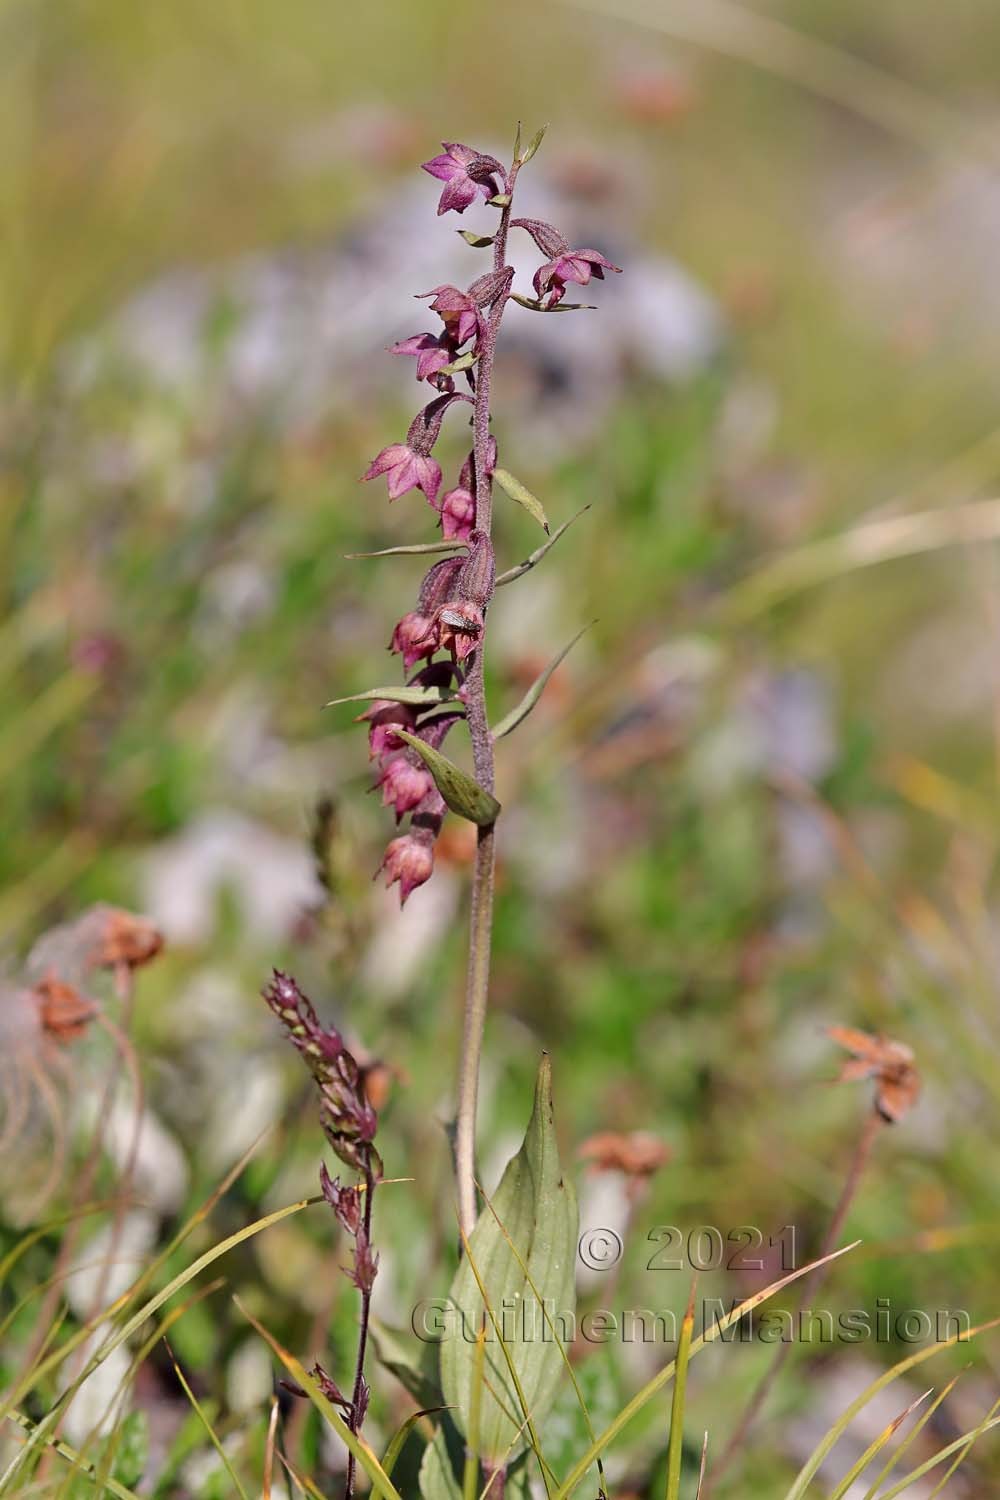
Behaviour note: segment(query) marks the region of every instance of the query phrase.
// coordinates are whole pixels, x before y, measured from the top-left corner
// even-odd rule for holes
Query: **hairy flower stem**
[[[858,1139],[841,1193],[816,1258],[821,1261],[834,1249],[870,1158],[875,1142],[886,1122],[876,1110],[872,1110]],[[793,1341],[781,1342],[776,1358],[759,1383],[724,1449],[711,1477],[712,1486],[717,1483],[739,1452],[751,1428],[758,1417],[793,1347]],[[801,1282],[797,1306],[800,1311],[806,1307],[809,1297],[815,1295],[824,1283],[830,1269],[828,1265],[819,1267]],[[706,1500],[710,1491],[705,1489]]]
[[[479,828],[471,897],[469,953],[456,1113],[455,1160],[460,1225],[465,1236],[471,1235],[477,1216],[475,1165],[475,1138],[479,1072],[488,996],[495,873],[495,828]],[[489,466],[490,410],[491,386],[498,332],[509,293],[505,292],[491,305],[477,365],[473,419],[477,530],[492,535],[492,478]],[[476,780],[492,794],[495,787],[494,749],[485,700],[483,646],[479,646],[465,683],[466,706]],[[511,212],[511,203],[503,208],[494,244],[494,269],[502,272],[506,258],[506,244]],[[505,180],[505,193],[511,199],[520,163],[515,161]]]
[[[368,1337],[372,1291],[370,1287],[360,1292],[361,1302],[358,1343],[349,1424],[351,1431],[357,1434],[360,1430],[359,1412],[361,1407],[364,1384],[364,1370]],[[364,1200],[363,1223],[366,1242],[370,1245],[375,1176],[369,1160],[364,1170]],[[348,1452],[344,1500],[351,1500],[355,1484],[356,1462],[353,1453]]]

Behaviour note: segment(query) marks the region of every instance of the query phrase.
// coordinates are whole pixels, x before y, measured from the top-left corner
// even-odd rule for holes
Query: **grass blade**
[[[686,1392],[686,1379],[694,1322],[695,1278],[692,1282],[688,1306],[681,1327],[676,1359],[676,1372],[673,1389],[668,1449],[665,1500],[679,1500],[683,1439],[683,1426]]]
[[[931,1393],[930,1389],[916,1398],[878,1434],[847,1472],[831,1493],[827,1500],[842,1500],[873,1459],[890,1440],[901,1425],[917,1406],[923,1403]]]
[[[973,1328],[967,1334],[961,1331],[946,1339],[918,1351],[884,1372],[863,1391],[846,1409],[821,1440],[803,1466],[788,1492],[785,1500],[800,1500],[822,1462],[856,1416],[878,1392],[893,1382],[898,1376],[915,1367],[942,1350],[960,1341],[964,1342],[1000,1324],[1000,1317]]]
[[[639,1412],[675,1375],[676,1361],[670,1361],[627,1403],[599,1437],[594,1440],[549,1500],[566,1500],[585,1476],[590,1466]],[[693,1355],[706,1345],[713,1342],[742,1317],[792,1283],[854,1249],[861,1241],[855,1241],[817,1260],[800,1267],[745,1300],[691,1342],[689,1354]]]
[[[183,1373],[168,1341],[163,1339],[176,1377],[188,1400],[242,1500],[249,1500],[246,1492],[214,1428],[194,1394]]]
[[[333,1428],[371,1480],[374,1493],[382,1495],[387,1500],[403,1500],[369,1445],[360,1435],[353,1432],[333,1405],[325,1397],[297,1359],[252,1315],[238,1297],[234,1297],[234,1302],[243,1315],[265,1341],[296,1383],[300,1386],[320,1413]]]

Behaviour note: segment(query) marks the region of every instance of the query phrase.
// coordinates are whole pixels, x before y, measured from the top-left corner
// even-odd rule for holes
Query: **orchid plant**
[[[469,961],[455,1140],[460,1222],[466,1234],[475,1224],[474,1145],[478,1072],[487,996],[493,903],[496,817],[494,743],[523,719],[537,700],[548,671],[512,715],[491,728],[483,683],[486,619],[496,588],[524,575],[563,532],[563,526],[524,563],[497,577],[492,537],[494,485],[526,507],[550,533],[543,509],[533,495],[501,464],[491,418],[492,378],[502,320],[512,302],[534,312],[566,311],[581,306],[563,301],[567,288],[621,270],[596,249],[573,248],[556,227],[540,220],[512,216],[518,175],[540,146],[543,130],[522,150],[519,134],[510,166],[460,143],[445,143],[443,152],[422,166],[443,184],[437,213],[462,213],[479,199],[498,210],[498,224],[493,235],[459,231],[471,247],[492,250],[492,267],[464,289],[442,284],[423,294],[443,325],[439,332],[419,332],[393,345],[392,354],[416,357],[416,380],[430,384],[438,393],[413,419],[404,442],[388,445],[372,460],[362,480],[385,478],[390,502],[416,489],[438,515],[441,542],[387,551],[450,552],[425,573],[414,607],[404,614],[393,631],[389,650],[401,656],[404,672],[417,668],[398,689],[371,689],[371,705],[362,713],[383,800],[409,827],[389,843],[380,867],[389,885],[397,882],[403,903],[432,876],[435,844],[448,809],[478,824],[477,852],[472,885]],[[454,486],[442,492],[443,474],[432,453],[448,412],[471,406],[472,446]],[[511,229],[528,234],[544,258],[533,278],[534,297],[517,294],[506,250]],[[464,720],[471,739],[474,781],[444,758],[440,748],[450,732]]]
[[[491,389],[501,323],[512,302],[535,313],[565,312],[583,305],[564,301],[567,288],[621,270],[596,249],[574,248],[555,226],[537,219],[512,216],[518,175],[540,147],[544,128],[523,148],[519,128],[510,165],[461,143],[446,144],[422,169],[443,183],[436,212],[462,214],[479,200],[498,211],[493,234],[459,231],[470,247],[492,251],[492,266],[464,289],[443,283],[422,294],[442,325],[439,330],[417,332],[392,346],[393,355],[415,358],[415,378],[437,392],[412,420],[404,440],[384,447],[368,466],[362,481],[385,480],[390,501],[418,490],[436,513],[441,539],[365,555],[443,553],[423,577],[414,606],[402,615],[392,633],[389,650],[402,658],[404,682],[353,696],[369,702],[362,713],[382,801],[408,827],[389,842],[379,869],[405,903],[433,874],[435,845],[449,809],[477,825],[477,849],[472,880],[468,971],[454,1138],[460,1234],[466,1245],[477,1223],[475,1140],[478,1081],[489,981],[495,865],[495,832],[500,806],[495,796],[495,741],[516,727],[533,707],[565,651],[552,662],[513,712],[491,727],[483,679],[487,617],[496,590],[532,569],[570,523],[551,533],[541,503],[499,461],[498,443],[492,431]],[[322,1095],[324,1128],[336,1154],[360,1173],[361,1213],[356,1190],[323,1178],[323,1194],[356,1243],[353,1278],[362,1297],[361,1334],[353,1395],[344,1399],[324,1374],[328,1397],[343,1408],[353,1434],[359,1431],[367,1402],[363,1371],[369,1303],[376,1265],[371,1248],[371,1208],[377,1177],[373,1112],[367,1114],[358,1069],[336,1033],[324,1031],[293,980],[277,974],[265,996],[314,1074]],[[497,577],[492,534],[495,485],[524,507],[542,526],[548,538],[528,559]],[[454,485],[443,490],[443,470],[433,454],[447,415],[468,408],[473,442]],[[506,249],[512,229],[528,234],[543,258],[533,278],[533,297],[516,292]],[[441,753],[446,737],[462,722],[469,729],[474,773],[470,776]],[[336,1122],[331,1113],[330,1088],[344,1105]],[[535,1103],[539,1123],[545,1115],[544,1101]],[[346,1156],[343,1118],[350,1118]],[[352,1457],[346,1493],[354,1482]]]

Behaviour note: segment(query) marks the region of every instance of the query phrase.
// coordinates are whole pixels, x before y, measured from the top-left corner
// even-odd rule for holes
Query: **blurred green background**
[[[495,419],[504,459],[542,498],[554,524],[591,507],[537,570],[498,597],[491,623],[490,695],[498,717],[582,623],[597,621],[498,761],[503,816],[496,956],[482,1108],[486,1175],[494,1175],[523,1122],[539,1048],[551,1049],[566,1158],[595,1130],[654,1131],[673,1153],[633,1217],[622,1266],[585,1284],[592,1305],[683,1307],[688,1276],[645,1270],[655,1225],[796,1227],[803,1254],[819,1244],[868,1103],[867,1093],[829,1086],[840,1060],[820,1029],[833,1021],[887,1032],[913,1046],[926,1084],[919,1108],[883,1138],[846,1228],[865,1245],[835,1271],[828,1306],[967,1309],[973,1323],[997,1313],[997,782],[1000,754],[997,239],[1000,229],[996,99],[1000,12],[985,0],[740,4],[631,0],[460,7],[435,0],[144,5],[6,0],[0,9],[0,185],[3,282],[0,507],[0,937],[11,974],[41,931],[100,898],[150,912],[167,931],[167,954],[142,980],[134,1025],[150,1105],[176,1158],[176,1191],[158,1203],[157,1234],[208,1191],[269,1122],[274,1130],[216,1215],[223,1230],[313,1188],[317,1139],[310,1103],[257,995],[271,963],[291,968],[325,1013],[393,1070],[383,1152],[389,1174],[415,1180],[384,1192],[382,1311],[391,1322],[447,1285],[453,1206],[445,1135],[460,1028],[469,839],[449,826],[439,872],[403,913],[371,878],[392,829],[368,787],[365,736],[325,701],[396,675],[383,646],[419,586],[420,560],[345,561],[346,552],[432,538],[432,518],[413,494],[394,506],[356,480],[374,451],[401,436],[417,391],[382,348],[425,324],[380,302],[433,285],[422,228],[442,246],[461,221],[435,223],[435,184],[416,170],[443,138],[505,153],[518,119],[550,130],[527,175],[626,270],[579,321],[513,312]],[[316,1211],[259,1239],[227,1274],[288,1343],[316,1353],[347,1340],[354,1294],[330,1267],[329,1229]],[[799,1351],[732,1494],[769,1496],[867,1376],[908,1349],[873,1343]],[[177,1353],[234,1432],[246,1424],[239,1360],[263,1411],[269,1384],[223,1291],[176,1326]],[[759,1344],[707,1354],[690,1382],[692,1456],[706,1426],[719,1449],[769,1352]],[[937,1421],[953,1436],[989,1407],[996,1351],[986,1342],[935,1361],[936,1381],[973,1362]],[[658,1493],[666,1413],[653,1415],[614,1465],[616,1492]],[[584,1357],[598,1412],[660,1356],[617,1348]],[[621,1183],[581,1171],[585,1224],[625,1222]],[[501,567],[538,544],[529,517],[509,506],[497,521]],[[387,1433],[401,1394],[386,1381],[373,1415]],[[702,1282],[728,1298],[757,1284],[722,1273]],[[963,1494],[989,1493],[989,1441]],[[98,1068],[98,1041],[80,1047],[78,1087]],[[43,1277],[50,1236],[19,1274]]]

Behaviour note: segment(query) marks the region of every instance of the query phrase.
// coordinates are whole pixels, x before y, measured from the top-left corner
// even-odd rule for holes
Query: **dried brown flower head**
[[[825,1033],[853,1055],[843,1065],[837,1080],[842,1082],[871,1078],[875,1081],[875,1109],[888,1124],[897,1122],[914,1106],[920,1091],[920,1076],[914,1064],[914,1054],[908,1046],[880,1035],[874,1035],[851,1028],[839,1026],[828,1026]]]
[[[649,1132],[620,1133],[612,1132],[601,1132],[590,1137],[581,1144],[578,1154],[581,1159],[590,1162],[592,1172],[615,1171],[634,1179],[647,1179],[671,1159],[670,1147]]]
[[[89,943],[88,966],[112,968],[126,967],[132,969],[139,967],[155,958],[163,948],[163,937],[151,920],[119,908],[101,905],[94,908],[84,918]]]
[[[59,979],[55,972],[50,972],[35,985],[32,992],[38,1005],[40,1022],[45,1033],[62,1043],[68,1043],[83,1036],[96,1013],[96,1006],[71,985]]]

